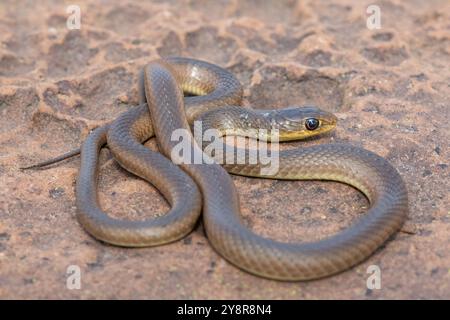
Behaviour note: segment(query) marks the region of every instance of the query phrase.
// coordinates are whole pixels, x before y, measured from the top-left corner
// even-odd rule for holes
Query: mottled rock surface
[[[33,2],[2,0],[0,7],[0,298],[264,298],[287,299],[342,298],[356,299],[391,298],[450,298],[450,200],[449,196],[450,132],[450,9],[448,1],[378,1],[381,11],[381,30],[369,30],[366,26],[368,1],[236,1],[107,1],[75,1],[81,8],[81,30],[67,30],[66,4],[57,0]],[[237,75],[245,87],[246,103],[261,108],[314,104],[335,112],[340,120],[336,132],[320,140],[290,145],[297,146],[336,141],[362,146],[387,158],[404,177],[410,196],[410,215],[403,229],[365,262],[341,274],[321,280],[301,283],[283,283],[254,277],[230,265],[211,249],[201,225],[185,239],[169,245],[154,248],[126,249],[106,245],[90,237],[78,224],[75,215],[74,185],[79,163],[78,157],[42,171],[21,171],[18,167],[57,155],[78,146],[91,129],[108,121],[137,103],[136,81],[138,70],[152,59],[169,55],[182,55],[207,60],[227,68]],[[306,241],[326,237],[346,227],[367,209],[367,202],[360,192],[339,183],[315,182],[292,182],[233,177],[241,197],[245,223],[256,233],[285,241]],[[102,155],[100,194],[103,207],[114,216],[136,219],[163,214],[169,206],[153,187],[121,169],[105,149]],[[367,267],[376,264],[382,269],[382,290],[367,290]],[[66,286],[68,265],[80,266],[82,289],[69,291]]]

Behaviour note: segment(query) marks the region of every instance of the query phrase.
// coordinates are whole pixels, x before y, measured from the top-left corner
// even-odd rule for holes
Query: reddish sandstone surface
[[[381,298],[450,298],[450,201],[449,197],[450,39],[450,9],[448,1],[378,1],[381,12],[381,30],[369,30],[366,26],[367,1],[226,1],[76,1],[81,8],[81,29],[69,31],[66,26],[66,7],[73,2],[51,1],[27,2],[8,0],[0,3],[0,298],[264,298],[287,299],[334,298],[366,299]],[[127,249],[106,245],[92,238],[81,228],[75,217],[74,185],[79,163],[78,157],[42,171],[21,171],[18,167],[57,155],[78,146],[91,129],[110,120],[137,103],[136,81],[138,70],[153,58],[178,55],[207,60],[227,68],[238,77],[245,87],[246,104],[261,108],[279,108],[289,105],[314,104],[336,113],[339,119],[336,132],[318,141],[293,143],[287,147],[337,141],[365,147],[388,159],[404,177],[410,196],[410,215],[403,229],[365,262],[341,274],[317,281],[286,283],[262,279],[243,272],[226,262],[211,248],[200,224],[192,234],[179,242],[154,248]],[[233,177],[240,194],[245,222],[255,233],[285,241],[305,241],[319,239],[340,231],[365,212],[368,203],[359,192],[343,184],[323,182],[292,182]],[[121,169],[106,149],[102,154],[100,193],[102,205],[112,216],[139,219],[164,214],[169,206],[153,187]],[[382,269],[382,290],[367,290],[367,267],[376,264]],[[70,264],[81,268],[81,291],[66,288],[66,270]]]

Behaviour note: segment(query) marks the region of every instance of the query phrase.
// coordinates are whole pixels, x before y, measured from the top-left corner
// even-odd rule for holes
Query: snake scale
[[[170,161],[171,153],[177,142],[170,138],[175,129],[185,129],[190,136],[194,120],[201,120],[206,127],[215,127],[224,135],[239,135],[249,128],[279,129],[280,140],[292,140],[321,134],[334,128],[337,119],[332,114],[314,107],[258,111],[241,107],[242,88],[238,80],[229,72],[215,65],[194,59],[173,57],[150,62],[141,73],[139,84],[140,105],[124,113],[111,123],[93,131],[83,144],[81,151],[81,165],[76,186],[77,218],[85,229],[96,238],[115,245],[135,247],[159,245],[181,239],[193,229],[202,211],[205,231],[213,248],[228,261],[247,272],[267,278],[282,280],[304,280],[320,278],[345,270],[369,257],[372,253],[400,228],[406,218],[408,210],[407,192],[401,176],[385,159],[369,151],[346,144],[324,144],[279,152],[279,171],[265,178],[293,180],[333,180],[353,186],[368,198],[370,205],[368,212],[342,232],[319,241],[300,243],[285,243],[262,237],[246,228],[241,218],[238,195],[229,173],[259,177],[262,164],[242,164],[236,163],[220,165],[215,163],[184,163],[177,165]],[[99,208],[97,186],[100,149],[106,144],[123,167],[154,185],[170,204],[171,209],[163,216],[143,221],[118,220],[109,216]],[[142,142],[155,135],[161,153],[154,152],[143,146]],[[189,146],[193,154],[209,156],[192,140]],[[47,165],[76,154],[78,149],[67,154],[38,165]],[[183,92],[192,95],[184,97]]]

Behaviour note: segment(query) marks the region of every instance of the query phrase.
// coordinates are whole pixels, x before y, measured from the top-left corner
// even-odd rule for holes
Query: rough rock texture
[[[257,298],[294,299],[329,298],[369,299],[386,298],[450,298],[450,200],[449,196],[450,40],[450,9],[448,1],[380,1],[382,29],[370,31],[366,26],[368,1],[249,1],[108,1],[75,1],[81,8],[81,30],[68,30],[66,26],[66,4],[56,0],[34,2],[2,0],[0,7],[0,298]],[[301,283],[285,283],[258,278],[241,271],[224,261],[209,245],[201,225],[185,239],[169,245],[154,248],[126,249],[106,245],[90,237],[78,224],[75,215],[74,184],[79,164],[78,157],[43,171],[20,171],[18,167],[54,156],[78,146],[91,129],[106,122],[137,103],[136,76],[139,69],[152,59],[168,55],[182,55],[212,61],[234,72],[245,86],[246,103],[262,108],[315,104],[336,113],[341,121],[335,133],[322,139],[294,145],[339,141],[362,146],[387,158],[404,177],[410,194],[410,216],[403,229],[367,261],[341,274],[321,280]],[[367,202],[360,193],[343,184],[322,182],[285,182],[233,177],[241,196],[245,222],[256,233],[286,241],[304,241],[323,238],[344,228],[366,210]],[[105,149],[99,189],[102,204],[113,216],[137,219],[165,213],[168,206],[155,189],[120,168]],[[382,269],[382,290],[367,290],[367,268],[374,263]],[[69,264],[81,267],[81,290],[66,289],[66,271]]]

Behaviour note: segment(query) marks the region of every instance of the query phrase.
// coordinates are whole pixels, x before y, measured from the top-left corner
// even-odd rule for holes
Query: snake
[[[285,281],[298,281],[322,278],[344,271],[365,260],[400,229],[408,215],[408,198],[405,183],[396,169],[385,159],[366,149],[343,143],[321,144],[277,152],[278,170],[268,175],[261,174],[264,165],[260,162],[235,161],[218,164],[215,159],[224,155],[207,153],[192,134],[195,123],[202,123],[202,133],[213,127],[218,133],[218,137],[245,136],[265,128],[265,140],[289,141],[321,135],[334,129],[337,119],[333,114],[313,106],[268,110],[242,107],[243,88],[235,76],[227,70],[204,61],[181,57],[172,57],[156,60],[146,65],[139,75],[139,105],[128,110],[112,122],[92,131],[81,146],[81,164],[76,185],[77,219],[93,237],[110,244],[127,247],[140,247],[161,245],[181,239],[191,232],[202,215],[206,235],[212,247],[225,259],[242,270],[261,277]],[[319,180],[336,181],[352,186],[364,194],[370,205],[367,212],[341,232],[320,240],[307,242],[282,242],[258,235],[246,226],[242,219],[238,193],[229,174],[284,180]],[[170,206],[169,212],[161,216],[138,221],[110,217],[99,205],[97,186],[99,167],[99,151],[106,145],[122,167],[147,181],[159,190]],[[177,130],[184,130],[188,155],[202,157],[203,161],[173,161],[173,151],[180,143],[171,136]],[[159,152],[150,150],[142,144],[155,135]],[[46,165],[77,154],[80,150],[76,150],[35,166]],[[238,154],[238,160],[249,159],[249,150],[244,148],[244,152]],[[277,140],[268,132],[276,132]]]

